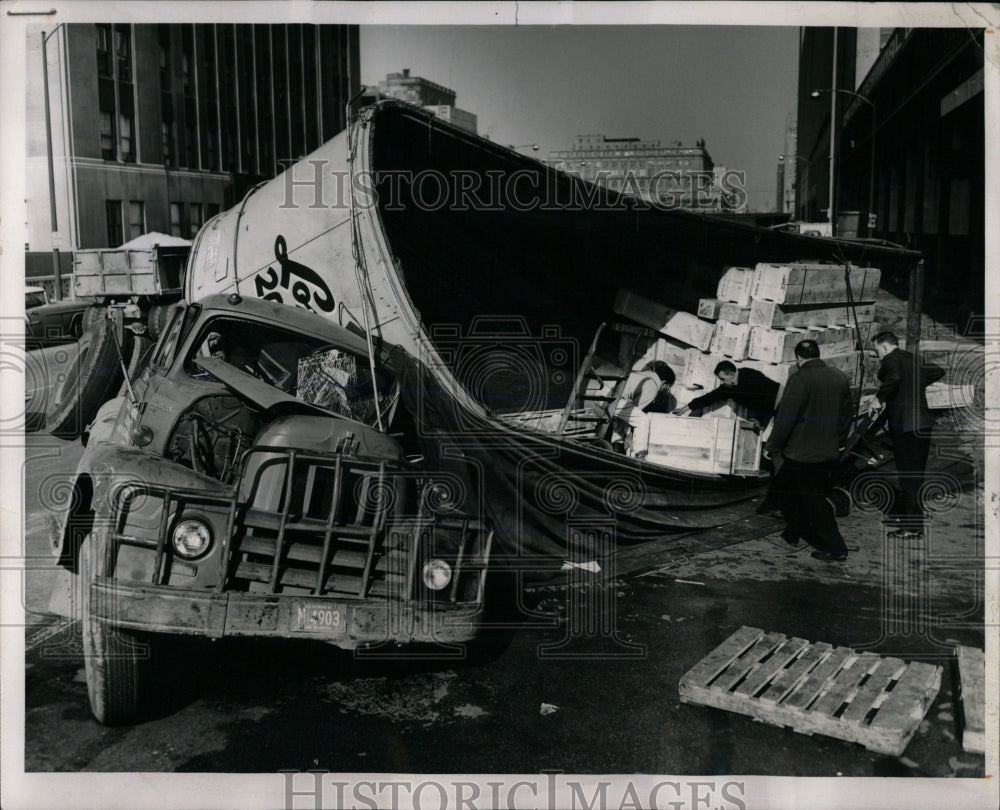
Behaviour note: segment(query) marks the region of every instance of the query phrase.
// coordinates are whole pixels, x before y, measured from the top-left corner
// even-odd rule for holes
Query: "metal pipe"
[[[836,130],[836,92],[831,92],[830,135],[829,164],[829,187],[828,210],[828,220],[831,226],[831,235],[836,235],[835,216],[835,152]],[[837,27],[833,28],[833,54],[831,87],[836,91],[837,83]]]
[[[916,356],[919,351],[919,347],[921,331],[921,318],[924,280],[924,260],[920,259],[910,276],[906,336],[906,350]]]
[[[54,287],[54,295],[56,300],[62,300],[62,283],[61,268],[58,245],[58,235],[57,212],[55,195],[53,143],[52,135],[49,94],[49,85],[47,61],[47,38],[56,32],[58,27],[47,35],[43,30],[41,34],[45,117],[50,213],[50,223],[52,246],[52,256]]]

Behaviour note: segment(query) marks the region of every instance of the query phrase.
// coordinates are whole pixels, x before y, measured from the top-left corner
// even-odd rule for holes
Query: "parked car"
[[[36,286],[25,286],[25,331],[26,345],[30,348],[77,339],[82,335],[84,323],[84,312],[88,306],[88,302],[76,300],[50,301],[46,289]]]

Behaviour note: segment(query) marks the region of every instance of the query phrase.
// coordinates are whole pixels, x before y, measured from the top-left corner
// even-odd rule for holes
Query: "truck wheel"
[[[145,368],[155,345],[153,341],[144,336],[135,336],[133,346],[126,371],[128,380],[134,384]],[[127,393],[124,379],[118,392],[118,396],[123,396]]]
[[[99,319],[85,332],[78,342],[79,351],[76,362],[70,365],[62,381],[55,390],[51,407],[46,420],[52,435],[66,439],[75,439],[93,419],[100,405],[115,395],[122,382],[123,374],[112,323],[106,319]],[[132,333],[126,331],[121,351],[124,358],[131,352]]]
[[[84,330],[83,327],[83,313],[74,317],[71,322],[69,332],[70,337],[77,339],[81,337]]]
[[[102,725],[118,725],[134,723],[141,718],[143,705],[143,682],[146,678],[151,650],[143,644],[137,634],[110,627],[98,620],[95,614],[106,612],[108,596],[93,596],[90,586],[97,572],[106,573],[104,562],[104,545],[95,533],[91,533],[84,542],[80,554],[80,580],[82,587],[82,643],[89,700],[93,715]]]
[[[200,650],[195,649],[198,640],[159,634],[129,631],[98,620],[97,615],[113,615],[114,596],[109,594],[94,595],[89,587],[98,571],[107,574],[107,540],[97,533],[90,533],[81,548],[79,574],[83,589],[82,639],[88,695],[93,716],[105,726],[126,725],[162,716],[177,710],[192,699],[197,690],[194,662],[199,660]]]
[[[155,342],[159,337],[166,325],[172,304],[158,304],[151,307],[147,318],[147,327],[150,338]]]

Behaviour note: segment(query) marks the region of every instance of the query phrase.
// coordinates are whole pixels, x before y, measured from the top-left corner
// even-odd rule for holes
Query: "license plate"
[[[293,605],[292,630],[298,631],[311,632],[344,633],[346,624],[346,612],[342,607],[324,606],[298,603]]]

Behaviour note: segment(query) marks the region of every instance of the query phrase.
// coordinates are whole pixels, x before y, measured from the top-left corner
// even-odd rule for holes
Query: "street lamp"
[[[50,210],[50,222],[52,245],[52,254],[54,293],[56,300],[62,300],[62,282],[60,261],[58,245],[58,236],[57,211],[55,195],[53,144],[51,125],[47,55],[47,40],[61,28],[63,24],[59,24],[49,33],[41,32],[41,51],[43,66],[43,75],[45,119]]]
[[[526,148],[530,147],[531,151],[538,151],[539,147],[535,142],[530,144],[526,144],[516,145],[512,144],[508,145],[508,148],[516,151],[517,150],[522,148]]]
[[[835,172],[834,131],[836,120],[834,115],[835,109],[834,101],[836,93],[842,93],[851,96],[868,105],[871,109],[870,158],[868,203],[868,210],[869,218],[874,212],[874,184],[875,162],[875,123],[876,108],[875,103],[863,95],[853,91],[841,88],[833,89],[813,89],[810,94],[811,98],[817,99],[824,94],[831,94],[831,124],[830,147],[830,185],[829,200],[831,229],[833,228],[834,216],[834,182]]]

